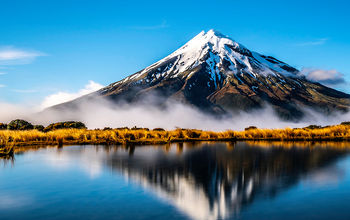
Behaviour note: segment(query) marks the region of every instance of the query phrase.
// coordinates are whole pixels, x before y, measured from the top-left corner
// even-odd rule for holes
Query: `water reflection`
[[[252,143],[232,143],[209,145],[205,144],[198,146],[194,143],[178,144],[163,146],[162,150],[155,148],[151,150],[147,148],[130,148],[127,154],[120,152],[109,157],[107,163],[113,170],[123,173],[128,179],[149,189],[158,196],[168,201],[190,217],[196,219],[211,219],[226,218],[234,216],[244,207],[253,202],[258,198],[273,197],[297,183],[303,177],[310,176],[309,181],[315,181],[321,184],[325,181],[335,181],[344,174],[341,170],[332,168],[331,164],[346,154],[347,150],[342,147],[332,148],[315,144],[311,147],[304,143],[297,147],[291,143],[288,148],[284,148],[275,143],[275,147],[266,148],[267,144]]]
[[[3,167],[7,167],[9,165],[13,166],[14,164],[14,156],[12,155],[2,155],[4,156],[0,156],[0,163]]]
[[[274,198],[301,182],[314,186],[322,186],[332,184],[336,184],[343,179],[348,168],[337,166],[336,162],[347,155],[350,144],[345,142],[321,143],[299,142],[272,142],[204,143],[192,142],[194,143],[180,143],[157,146],[147,146],[141,147],[129,146],[125,147],[109,146],[78,146],[53,148],[49,147],[40,148],[34,147],[28,151],[28,148],[17,149],[15,157],[0,158],[1,163],[5,169],[12,168],[16,169],[16,163],[26,161],[36,161],[39,165],[48,169],[49,174],[51,169],[66,172],[65,183],[70,185],[72,181],[77,181],[74,176],[68,175],[69,170],[76,169],[88,176],[91,183],[98,178],[103,178],[102,182],[96,181],[94,187],[84,180],[84,187],[79,187],[89,192],[93,191],[97,193],[91,197],[97,200],[96,196],[101,195],[99,203],[103,207],[110,202],[113,207],[121,206],[110,201],[121,195],[119,191],[108,191],[114,186],[108,185],[100,191],[96,191],[96,187],[107,181],[109,177],[104,174],[112,170],[113,176],[123,176],[132,183],[143,187],[162,200],[167,202],[192,219],[219,219],[234,218],[254,204],[258,204],[265,199]],[[0,209],[29,207],[35,203],[30,194],[25,194],[26,190],[17,194],[10,194],[18,191],[10,182],[7,187],[13,191],[0,191]],[[67,195],[66,199],[61,201],[59,196],[55,205],[44,209],[48,212],[64,205],[67,201],[76,200],[77,195]],[[45,183],[46,179],[45,175],[41,175],[41,169],[37,169],[39,182]],[[123,211],[116,208],[112,210],[119,214]],[[52,200],[45,195],[41,201]],[[28,212],[19,217],[27,216],[32,211],[28,208]],[[125,218],[130,217],[130,212],[125,211]],[[89,211],[82,208],[82,216]],[[157,212],[157,206],[154,206],[152,212]],[[88,196],[84,201],[92,201]],[[19,172],[18,179],[24,174]],[[46,192],[52,196],[57,195]],[[39,151],[34,153],[30,151]]]

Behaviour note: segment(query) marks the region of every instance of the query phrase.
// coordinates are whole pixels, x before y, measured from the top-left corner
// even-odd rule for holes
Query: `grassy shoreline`
[[[253,128],[242,131],[236,131],[230,130],[219,132],[207,131],[192,129],[177,129],[168,131],[164,130],[134,129],[129,129],[125,128],[121,129],[94,130],[82,129],[61,129],[45,132],[34,130],[15,131],[7,130],[0,130],[0,148],[22,146],[45,145],[63,145],[90,144],[94,145],[98,144],[109,145],[140,145],[163,144],[176,142],[197,141],[350,141],[350,124],[337,125],[324,127],[293,128],[277,129],[261,129]]]

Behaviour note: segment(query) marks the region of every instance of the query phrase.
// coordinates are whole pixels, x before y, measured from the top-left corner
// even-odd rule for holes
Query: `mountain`
[[[94,97],[105,97],[116,102],[126,102],[131,103],[142,102],[160,106],[175,100],[195,107],[206,112],[215,113],[230,113],[238,111],[249,111],[269,105],[284,119],[297,119],[303,116],[305,107],[326,113],[330,113],[336,110],[346,111],[350,105],[350,95],[335,90],[315,82],[309,81],[295,68],[271,56],[266,56],[250,50],[226,36],[213,30],[207,32],[203,31],[173,53],[161,60],[138,72],[108,86],[94,93],[70,102],[53,107],[53,109],[60,109],[64,107],[73,107],[84,100]]]

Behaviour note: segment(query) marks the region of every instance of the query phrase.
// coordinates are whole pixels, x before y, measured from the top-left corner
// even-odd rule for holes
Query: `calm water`
[[[190,143],[130,148],[98,146],[73,146],[61,148],[45,148],[18,153],[11,159],[0,159],[0,219],[157,219],[328,219],[350,219],[350,144],[343,143],[322,145],[302,143],[296,145],[284,143],[239,143]]]

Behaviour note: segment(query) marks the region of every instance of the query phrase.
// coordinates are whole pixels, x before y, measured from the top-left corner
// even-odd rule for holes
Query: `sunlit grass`
[[[204,140],[211,140],[215,141],[224,140],[309,140],[350,140],[350,125],[336,125],[322,128],[301,128],[293,129],[289,128],[281,129],[248,129],[244,131],[236,131],[230,130],[219,132],[198,130],[194,129],[177,129],[168,131],[160,129],[155,130],[141,129],[114,129],[98,130],[76,129],[61,129],[47,132],[43,132],[36,130],[14,131],[8,130],[0,130],[0,146],[16,146],[25,145],[46,144],[48,145],[57,144],[127,144],[131,143],[140,144],[162,144],[179,141]]]

